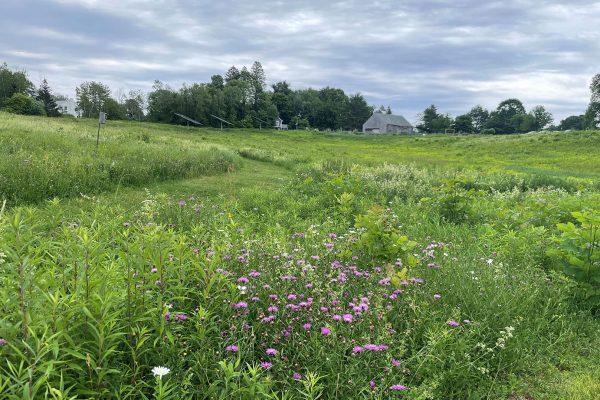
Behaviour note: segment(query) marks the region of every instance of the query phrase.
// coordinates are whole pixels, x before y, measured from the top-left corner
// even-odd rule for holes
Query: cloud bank
[[[255,59],[263,64],[269,83],[286,80],[295,88],[334,86],[351,93],[361,92],[371,104],[390,106],[413,122],[418,113],[434,102],[440,111],[457,116],[479,103],[491,109],[507,97],[518,97],[529,108],[541,103],[554,114],[557,121],[569,115],[583,113],[589,100],[588,84],[593,75],[600,72],[600,1],[574,0],[568,2],[537,0],[476,1],[472,0],[344,1],[250,1],[234,0],[212,1],[172,0],[5,0],[0,3],[0,59],[14,68],[25,68],[36,85],[44,76],[56,92],[74,96],[74,87],[86,80],[97,80],[109,84],[113,91],[133,89],[149,90],[156,78],[178,88],[182,82],[207,82],[212,74],[222,74],[232,65],[249,67]]]

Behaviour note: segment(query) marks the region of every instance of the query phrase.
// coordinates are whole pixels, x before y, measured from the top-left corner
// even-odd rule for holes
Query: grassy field
[[[0,395],[7,399],[203,399],[556,399],[595,400],[600,392],[600,253],[598,247],[600,219],[600,131],[504,136],[457,136],[371,137],[330,133],[195,129],[157,124],[110,121],[103,129],[98,154],[95,150],[95,121],[22,117],[0,113],[0,205],[7,200],[0,214],[0,353]]]

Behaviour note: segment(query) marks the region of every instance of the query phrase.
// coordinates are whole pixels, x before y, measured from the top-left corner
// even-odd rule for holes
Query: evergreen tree
[[[60,116],[60,112],[52,94],[49,86],[46,79],[43,79],[37,94],[37,100],[42,102],[47,115],[47,116],[52,117],[56,117]]]

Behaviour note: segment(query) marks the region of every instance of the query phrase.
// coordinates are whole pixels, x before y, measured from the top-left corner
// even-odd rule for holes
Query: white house
[[[275,128],[279,130],[288,130],[288,126],[287,124],[283,124],[283,120],[282,119],[278,117],[275,121]]]
[[[77,104],[75,100],[71,99],[66,99],[68,100],[62,100],[56,101],[56,103],[58,107],[58,109],[61,114],[71,115],[76,117],[80,117],[81,116],[80,112],[75,108],[77,108]]]

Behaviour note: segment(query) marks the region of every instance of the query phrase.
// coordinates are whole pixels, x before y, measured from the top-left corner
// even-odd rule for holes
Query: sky
[[[182,83],[208,82],[212,74],[224,74],[229,67],[250,67],[256,59],[263,65],[269,85],[285,79],[295,89],[337,87],[349,94],[360,92],[371,105],[390,105],[393,111],[414,122],[427,106],[434,103],[439,111],[455,116],[466,112],[477,103],[493,110],[501,100],[516,97],[529,109],[540,104],[554,114],[556,123],[570,115],[583,113],[590,99],[589,84],[593,76],[600,72],[600,1],[584,0],[559,1],[527,0],[478,1],[474,0],[340,1],[206,0],[0,0],[0,60],[14,69],[25,69],[35,84],[46,78],[54,92],[74,96],[76,86],[85,81],[100,81],[109,85],[115,94],[133,89],[151,90],[154,80],[160,80],[177,89]]]

